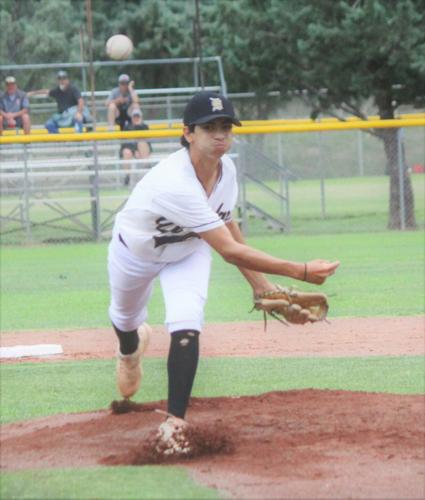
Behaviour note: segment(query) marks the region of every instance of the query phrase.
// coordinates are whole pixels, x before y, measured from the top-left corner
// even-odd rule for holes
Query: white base
[[[63,349],[61,345],[57,344],[41,344],[37,345],[20,345],[9,347],[4,347],[0,348],[0,358],[14,358],[42,356],[46,356],[59,354],[63,354]]]

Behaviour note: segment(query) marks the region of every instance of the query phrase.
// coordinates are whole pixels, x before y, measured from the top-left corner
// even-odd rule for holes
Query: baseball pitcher
[[[301,323],[323,319],[324,315],[317,312],[323,302],[323,294],[302,294],[301,304],[296,299],[297,293],[272,284],[266,275],[279,275],[320,285],[337,269],[339,262],[316,260],[305,263],[287,261],[254,249],[245,243],[237,223],[231,219],[237,198],[236,166],[226,154],[232,144],[232,127],[241,125],[235,114],[232,103],[222,95],[210,92],[200,92],[190,99],[184,111],[182,147],[152,168],[135,187],[123,209],[117,214],[109,247],[108,264],[111,298],[109,313],[119,344],[117,359],[117,380],[119,391],[124,398],[131,398],[139,388],[143,374],[141,361],[149,341],[150,328],[147,323],[147,309],[154,279],[159,277],[166,307],[165,323],[171,339],[168,360],[168,418],[159,426],[158,437],[166,454],[188,453],[189,445],[183,436],[188,424],[185,418],[199,357],[199,338],[202,328],[211,264],[211,249],[215,250],[229,263],[237,266],[253,290],[255,307],[273,315],[280,314],[289,321]]]

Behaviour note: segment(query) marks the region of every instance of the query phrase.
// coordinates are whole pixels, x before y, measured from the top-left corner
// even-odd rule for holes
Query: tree
[[[17,64],[67,62],[81,62],[80,30],[86,31],[85,0],[2,0],[0,8],[0,31],[2,35],[2,44],[0,44],[0,59],[3,64]],[[117,33],[127,34],[134,43],[133,58],[154,59],[177,57],[190,57],[194,55],[192,28],[192,22],[194,15],[194,3],[184,0],[92,0],[93,22],[93,48],[95,60],[106,60],[105,43],[110,36]],[[145,87],[161,87],[187,85],[192,83],[192,73],[187,67],[167,66],[143,66],[133,70],[131,75]],[[24,90],[50,86],[54,80],[54,71],[26,70],[18,72],[19,84]],[[95,73],[98,88],[105,89],[116,83],[117,73],[124,71],[129,67],[121,67],[103,68]],[[80,70],[72,70],[71,75],[78,85],[80,76]]]
[[[422,0],[322,0],[315,2],[308,0],[235,0],[228,2],[221,0],[208,20],[212,26],[210,33],[221,26],[223,33],[218,44],[226,58],[226,73],[239,89],[243,86],[265,90],[280,90],[284,96],[290,90],[307,88],[306,98],[314,117],[325,111],[343,120],[343,112],[365,118],[362,107],[366,100],[373,98],[382,119],[392,119],[399,104],[424,102],[425,76],[425,16]],[[388,226],[392,229],[400,229],[399,192],[396,129],[370,130],[384,145],[390,179],[390,201]],[[409,176],[405,173],[404,183],[406,206],[406,227],[416,227],[412,187]],[[213,39],[204,45],[212,45]]]
[[[70,0],[45,0],[41,1],[33,0],[20,1],[10,0],[3,0],[0,9],[0,31],[3,40],[0,46],[0,59],[3,64],[18,64],[64,62],[79,61],[79,28],[84,22],[84,12],[81,8],[77,8]],[[32,71],[27,70],[17,73],[19,85],[23,88],[30,89],[49,86],[54,80],[54,72]]]

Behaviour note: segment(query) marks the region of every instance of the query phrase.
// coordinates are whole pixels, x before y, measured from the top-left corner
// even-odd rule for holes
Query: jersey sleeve
[[[214,212],[205,199],[200,194],[181,191],[183,192],[161,193],[154,197],[152,204],[155,211],[163,217],[184,229],[198,233],[208,231],[224,225],[222,219]]]

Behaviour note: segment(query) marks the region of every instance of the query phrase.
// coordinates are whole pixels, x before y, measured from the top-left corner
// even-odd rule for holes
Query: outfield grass
[[[316,179],[295,181],[290,183],[291,233],[296,234],[334,234],[352,232],[385,231],[388,223],[389,189],[389,177],[384,176],[368,177],[329,178],[324,181],[325,202],[324,207],[326,213],[322,217],[320,180]],[[280,205],[275,199],[252,183],[247,183],[247,199],[277,218],[281,218]],[[418,226],[423,229],[425,220],[425,187],[423,175],[411,176],[415,200],[415,212]],[[264,234],[264,223],[251,218],[248,223],[249,234]],[[268,182],[267,185],[279,193],[278,182]]]
[[[321,289],[331,295],[331,316],[408,315],[422,314],[424,301],[424,246],[423,233],[419,232],[388,232],[376,234],[342,234],[331,237],[325,235],[311,236],[278,236],[274,235],[249,238],[249,244],[283,258],[303,261],[318,257],[341,260],[341,268]],[[72,244],[55,246],[3,247],[0,254],[1,274],[0,324],[2,331],[29,329],[104,327],[109,325],[107,310],[109,296],[106,265],[107,244]],[[250,289],[235,267],[225,263],[219,256],[215,255],[206,315],[207,321],[217,321],[262,320],[261,314],[256,313],[249,314],[251,299]],[[149,309],[151,324],[162,324],[164,314],[161,292],[157,285]],[[286,284],[297,284],[290,280],[276,277],[276,281]]]
[[[260,394],[268,391],[310,388],[347,390],[409,394],[420,394],[425,392],[425,368],[421,356],[404,356],[404,357],[308,358],[207,358],[201,359],[193,393],[194,396],[205,397],[248,395]],[[87,411],[107,408],[110,402],[118,397],[115,383],[114,360],[94,360],[56,363],[28,363],[4,365],[0,368],[1,378],[1,422],[6,423],[54,414]],[[167,399],[166,359],[150,359],[145,360],[145,372],[144,385],[139,397],[142,402]]]

